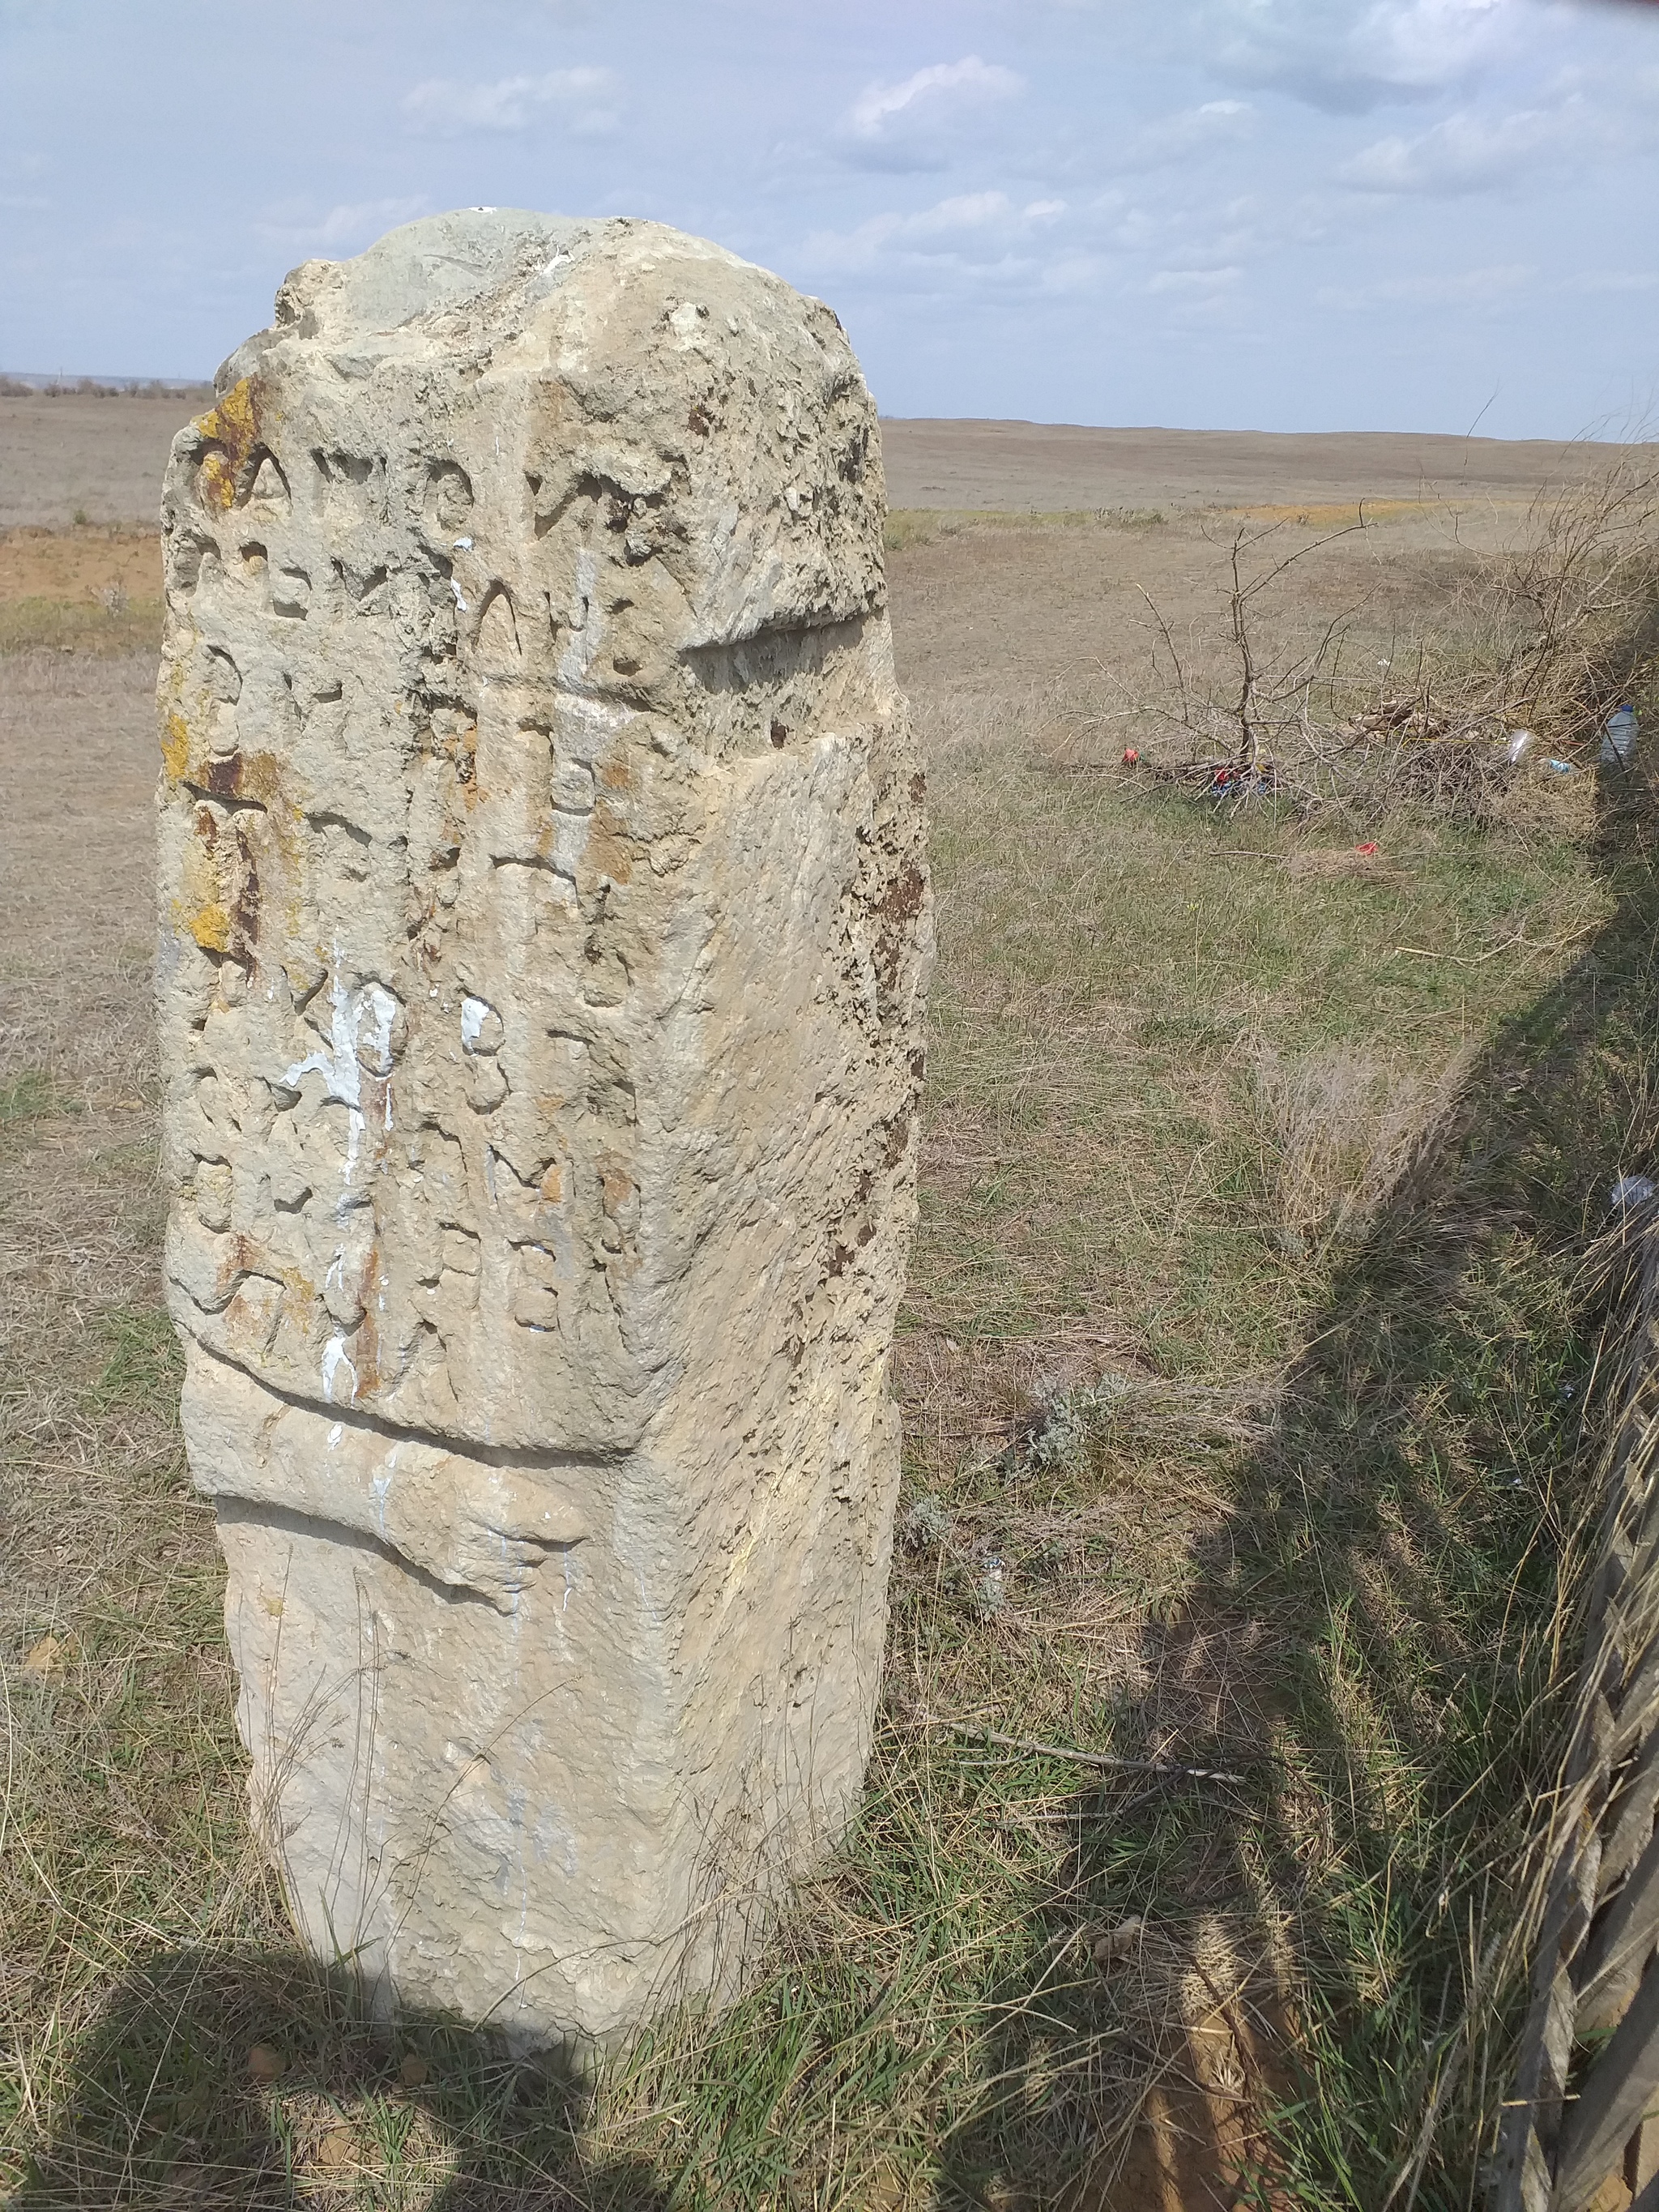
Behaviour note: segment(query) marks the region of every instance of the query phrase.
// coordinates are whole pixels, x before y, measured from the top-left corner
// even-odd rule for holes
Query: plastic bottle
[[[1511,765],[1519,766],[1525,759],[1534,742],[1534,734],[1528,729],[1516,729],[1509,733],[1506,749],[1508,761]]]
[[[1623,702],[1608,714],[1604,726],[1600,757],[1601,765],[1626,766],[1635,746],[1638,726],[1637,714],[1630,702]]]

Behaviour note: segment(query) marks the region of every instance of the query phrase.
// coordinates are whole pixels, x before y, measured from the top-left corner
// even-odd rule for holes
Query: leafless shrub
[[[1561,755],[1575,768],[1616,703],[1650,690],[1659,663],[1659,473],[1648,447],[1623,449],[1599,475],[1543,491],[1530,507],[1517,550],[1474,559],[1438,617],[1370,665],[1352,651],[1367,596],[1312,625],[1285,625],[1274,596],[1291,569],[1370,526],[1362,507],[1357,522],[1281,553],[1283,523],[1237,528],[1226,549],[1226,582],[1213,635],[1183,644],[1149,594],[1158,695],[1146,704],[1182,742],[1183,757],[1158,763],[1158,771],[1220,799],[1282,794],[1307,813],[1334,808],[1369,821],[1403,809],[1486,818],[1523,768],[1511,757],[1511,743],[1524,731],[1527,766]]]

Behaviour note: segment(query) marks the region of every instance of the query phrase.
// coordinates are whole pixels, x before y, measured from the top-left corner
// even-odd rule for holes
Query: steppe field
[[[861,1823],[778,1927],[751,1989],[720,2017],[672,2009],[581,2086],[436,2019],[377,2029],[349,1983],[295,1954],[274,1880],[248,1844],[211,1515],[186,1486],[174,1412],[179,1365],[162,1309],[149,981],[158,477],[178,399],[0,397],[0,2201],[21,2212],[220,2207],[646,2212],[1455,2208],[1477,2204],[1517,2016],[1516,1870],[1559,1746],[1601,1423],[1601,1315],[1580,1265],[1620,1171],[1651,1170],[1659,1129],[1659,897],[1648,763],[1597,769],[1600,721],[1621,698],[1659,717],[1659,451],[1383,436],[1282,438],[972,422],[889,422],[890,580],[898,661],[928,760],[938,922],[921,1226],[896,1358],[906,1462],[883,1715]]]

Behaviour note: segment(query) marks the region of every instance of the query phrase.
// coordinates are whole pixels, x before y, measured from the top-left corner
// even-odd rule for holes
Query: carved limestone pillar
[[[159,1000],[166,1081],[168,1295],[187,1352],[184,1415],[192,1478],[216,1503],[255,1818],[315,1948],[355,1960],[386,1996],[493,2019],[531,2040],[607,2033],[641,2014],[666,1976],[717,1985],[738,1958],[750,1907],[844,1826],[861,1786],[880,1662],[899,1436],[885,1369],[912,1218],[928,920],[920,777],[892,666],[883,575],[884,492],[873,406],[834,314],[722,251],[654,225],[479,210],[410,224],[351,263],[304,265],[174,447],[166,489]]]

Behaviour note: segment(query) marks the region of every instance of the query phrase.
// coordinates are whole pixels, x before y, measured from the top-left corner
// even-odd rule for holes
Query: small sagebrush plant
[[[1054,1476],[1081,1476],[1109,1451],[1141,1449],[1177,1441],[1189,1449],[1200,1450],[1261,1440],[1270,1431],[1275,1386],[1243,1382],[1233,1388],[1208,1388],[1108,1370],[1093,1382],[1062,1390],[1048,1401],[1042,1423],[1024,1449],[1025,1463],[1032,1471]]]
[[[1032,1469],[1048,1473],[1075,1473],[1085,1467],[1094,1446],[1107,1440],[1128,1411],[1134,1387],[1131,1377],[1108,1372],[1091,1385],[1062,1392],[1052,1401],[1046,1421],[1030,1444],[1028,1457]]]

